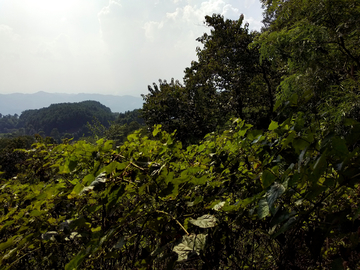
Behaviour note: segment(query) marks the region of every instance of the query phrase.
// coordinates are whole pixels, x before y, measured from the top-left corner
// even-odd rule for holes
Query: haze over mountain
[[[89,100],[99,101],[102,104],[110,108],[112,112],[122,112],[142,108],[143,101],[141,97],[136,97],[128,95],[120,96],[112,95],[90,94],[81,93],[81,94],[48,93],[42,91],[32,94],[24,94],[20,93],[8,94],[0,94],[0,113],[4,115],[11,114],[21,114],[23,111],[31,109],[38,109],[49,106],[53,104],[68,102],[79,102]]]

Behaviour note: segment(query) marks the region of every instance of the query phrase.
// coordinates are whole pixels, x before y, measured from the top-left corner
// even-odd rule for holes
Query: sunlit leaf
[[[178,254],[178,261],[180,261],[187,260],[189,255],[193,253],[199,255],[202,249],[203,250],[204,249],[206,241],[207,234],[192,234],[188,235],[184,235],[182,239],[182,242],[174,247],[172,250]]]
[[[258,209],[257,214],[258,212],[258,218],[261,219],[262,219],[268,215],[270,211],[269,210],[269,206],[267,202],[266,198],[264,198],[259,201]]]
[[[271,122],[268,128],[268,130],[270,130],[271,131],[276,129],[277,127],[278,129],[279,124],[278,126],[278,122],[272,121]]]
[[[189,222],[192,223],[192,224],[202,228],[210,228],[216,226],[216,224],[217,220],[216,220],[215,216],[207,214],[195,219],[190,219]]]

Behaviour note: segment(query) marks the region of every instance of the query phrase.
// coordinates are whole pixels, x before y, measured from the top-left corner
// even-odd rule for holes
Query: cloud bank
[[[205,15],[222,14],[225,18],[238,19],[241,14],[245,14],[245,21],[249,22],[251,29],[261,29],[261,12],[260,3],[254,0],[238,1],[212,0],[207,1],[187,0],[131,0],[102,0],[91,2],[84,0],[46,0],[18,1],[4,0],[0,12],[0,84],[0,93],[33,93],[39,91],[71,93],[96,93],[122,95],[128,94],[136,96],[147,92],[147,85],[160,79],[182,79],[184,69],[196,58],[195,49],[199,44],[195,39],[210,30],[203,24]]]

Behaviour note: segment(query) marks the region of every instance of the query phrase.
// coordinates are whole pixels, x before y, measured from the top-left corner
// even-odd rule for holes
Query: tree
[[[277,107],[287,105],[284,112],[287,116],[289,112],[296,110],[313,113],[319,117],[326,117],[338,123],[343,117],[353,116],[358,119],[360,96],[358,95],[359,83],[360,51],[358,47],[360,32],[358,26],[360,22],[360,2],[356,0],[325,0],[307,1],[293,0],[291,1],[266,1],[266,13],[273,18],[267,30],[258,39],[257,45],[259,45],[262,59],[271,59],[284,74],[283,78],[279,86],[279,91]]]
[[[222,117],[236,116],[246,120],[255,125],[265,127],[270,123],[270,119],[273,114],[273,107],[275,92],[273,81],[275,77],[271,69],[269,62],[264,61],[260,64],[259,59],[260,55],[256,46],[250,46],[258,33],[249,31],[248,24],[243,24],[244,17],[242,14],[239,19],[234,21],[226,19],[222,16],[214,14],[213,16],[205,16],[207,26],[212,27],[210,35],[206,34],[196,40],[203,44],[203,48],[197,47],[198,62],[193,61],[190,68],[185,69],[185,79],[186,87],[192,89],[192,91],[203,91],[206,96],[210,90],[218,94],[218,105],[224,113]]]
[[[195,95],[173,78],[170,83],[166,81],[159,80],[159,86],[154,83],[152,88],[151,86],[148,87],[149,93],[146,95],[142,95],[145,102],[144,103],[142,111],[142,115],[147,125],[151,127],[157,124],[161,124],[163,129],[169,132],[176,130],[176,137],[183,142],[189,142],[197,140],[216,127],[217,124],[211,114],[207,114],[209,110],[212,114],[215,112],[210,110],[213,106],[209,104],[211,100],[207,97],[203,96]],[[200,103],[201,99],[206,100],[208,104]]]
[[[143,96],[145,102],[142,113],[147,125],[161,124],[164,130],[171,132],[177,129],[177,138],[184,141],[188,138],[193,142],[200,139],[207,133],[221,129],[232,116],[240,117],[260,128],[266,128],[273,114],[276,81],[280,78],[272,67],[269,61],[259,62],[260,55],[256,46],[249,47],[258,33],[249,31],[247,24],[243,25],[243,15],[237,20],[226,20],[221,15],[205,16],[207,26],[213,28],[209,35],[205,34],[197,40],[203,44],[203,49],[197,48],[198,61],[193,61],[190,67],[185,69],[184,86],[174,81],[170,83],[160,81],[159,86],[149,87],[149,94]]]

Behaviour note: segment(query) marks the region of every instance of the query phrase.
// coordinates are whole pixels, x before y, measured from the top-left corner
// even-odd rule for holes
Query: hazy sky
[[[123,95],[128,94],[136,96],[147,93],[147,85],[162,79],[170,80],[172,77],[182,81],[184,69],[189,66],[192,60],[196,60],[195,47],[200,45],[195,39],[210,30],[203,24],[205,15],[222,14],[225,18],[236,19],[243,13],[251,29],[260,29],[262,17],[260,0],[116,0],[0,0],[0,93],[32,93],[40,91],[66,93],[93,93]]]

